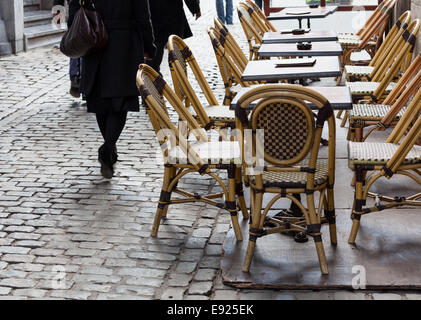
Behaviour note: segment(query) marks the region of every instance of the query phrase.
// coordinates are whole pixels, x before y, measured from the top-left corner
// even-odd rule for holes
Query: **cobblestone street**
[[[421,294],[410,292],[287,291],[238,289],[224,285],[220,276],[220,263],[223,242],[230,227],[230,217],[228,213],[203,204],[186,204],[170,207],[167,221],[161,226],[157,239],[149,236],[161,188],[163,168],[160,158],[161,152],[147,114],[142,110],[138,113],[131,113],[118,145],[119,155],[115,176],[111,181],[102,180],[96,153],[102,142],[94,114],[88,114],[82,101],[69,96],[68,59],[56,48],[47,47],[0,58],[0,299],[221,299],[240,300],[275,299],[421,299]],[[224,90],[206,29],[211,24],[216,13],[213,1],[202,1],[203,15],[197,22],[189,15],[194,36],[186,41],[195,55],[218,100],[222,101]],[[214,186],[210,181],[198,176],[184,181],[190,189],[210,191]],[[229,28],[245,49],[247,44],[235,13],[235,24]],[[171,83],[166,55],[161,69],[165,79]]]

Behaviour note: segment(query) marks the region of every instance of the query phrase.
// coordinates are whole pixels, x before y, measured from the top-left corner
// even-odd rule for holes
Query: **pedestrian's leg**
[[[216,0],[216,8],[218,17],[224,25],[226,23],[225,19],[224,6],[224,0]]]
[[[107,119],[106,128],[105,143],[108,147],[113,148],[115,145],[120,135],[123,130],[126,123],[127,116],[127,112],[113,112],[108,115]]]
[[[231,0],[226,0],[226,23],[229,25],[233,24],[233,1]]]
[[[162,62],[164,53],[165,46],[166,44],[166,40],[162,41],[157,39],[155,44],[157,48],[156,51],[156,53],[153,59],[145,62],[151,67],[157,72],[160,73],[160,66]]]
[[[263,6],[263,0],[255,0],[255,2],[259,7],[261,10]]]
[[[78,59],[74,59],[72,58],[70,59],[69,70],[69,74],[71,82],[70,94],[74,97],[77,98],[81,97],[80,96],[80,81],[79,77],[80,77],[79,63]]]
[[[99,128],[101,133],[104,140],[104,142],[106,138],[107,126],[106,128],[107,122],[107,115],[105,114],[96,113],[96,117]]]

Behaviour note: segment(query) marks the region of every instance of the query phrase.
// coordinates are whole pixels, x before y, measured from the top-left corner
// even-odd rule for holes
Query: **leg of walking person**
[[[224,25],[226,23],[225,18],[224,0],[216,0],[216,8],[218,17]]]
[[[259,7],[261,10],[263,6],[263,0],[255,0],[255,2]]]
[[[151,67],[157,72],[161,74],[160,71],[160,66],[162,62],[164,53],[165,47],[167,43],[167,39],[163,40],[164,39],[156,39],[155,46],[156,44],[156,51],[155,55],[152,60],[147,60],[146,63],[147,64]]]
[[[232,25],[233,23],[233,0],[226,0],[226,22],[228,25]]]
[[[79,59],[70,58],[69,69],[69,73],[71,84],[70,93],[73,97],[78,98],[80,97],[80,66]]]

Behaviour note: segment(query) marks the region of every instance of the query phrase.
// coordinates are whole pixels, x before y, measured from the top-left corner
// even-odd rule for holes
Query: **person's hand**
[[[144,60],[147,61],[151,61],[152,59],[149,54],[148,52],[144,52]]]
[[[201,16],[201,12],[197,13],[195,15],[195,20],[198,20]]]

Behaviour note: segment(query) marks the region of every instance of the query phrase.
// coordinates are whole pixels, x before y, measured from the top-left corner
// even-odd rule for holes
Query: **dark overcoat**
[[[101,15],[107,29],[109,38],[108,43],[100,52],[89,54],[83,57],[81,91],[86,95],[90,94],[98,75],[100,75],[100,90],[101,98],[109,98],[135,96],[140,95],[136,86],[136,76],[139,64],[144,63],[144,52],[147,52],[153,58],[155,50],[152,25],[151,24],[148,0],[93,0],[96,9]],[[80,7],[79,0],[71,0],[69,6],[69,27],[71,24],[75,14]],[[90,4],[91,0],[85,0],[85,3]]]
[[[179,36],[184,39],[192,36],[192,32],[188,23],[183,6],[183,0],[150,0],[151,13],[155,37],[162,42],[167,40],[170,35],[174,34]],[[200,0],[184,0],[191,13],[194,14],[200,13]]]

